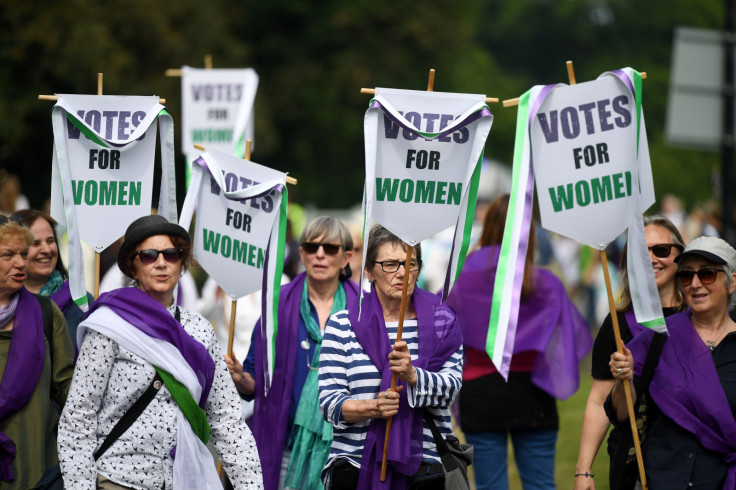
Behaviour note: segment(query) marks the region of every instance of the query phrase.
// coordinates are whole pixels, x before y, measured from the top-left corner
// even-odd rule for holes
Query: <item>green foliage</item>
[[[711,197],[711,172],[720,172],[717,156],[668,148],[663,139],[673,28],[677,25],[722,28],[722,2],[703,0],[694,5],[683,0],[593,0],[437,1],[420,4],[400,0],[307,2],[303,0],[244,1],[236,3],[224,0],[136,1],[111,0],[103,3],[86,0],[25,2],[2,0],[0,4],[0,149],[0,167],[20,175],[33,206],[40,206],[49,193],[52,140],[49,102],[37,101],[37,94],[96,92],[96,72],[104,72],[104,93],[164,96],[179,129],[180,80],[163,76],[164,70],[184,65],[201,66],[204,54],[212,53],[215,67],[254,67],[259,75],[253,160],[291,173],[301,181],[291,194],[297,200],[323,207],[348,207],[361,200],[363,179],[363,115],[370,99],[359,88],[378,86],[426,90],[428,69],[436,68],[435,91],[481,93],[502,99],[517,97],[535,84],[567,82],[565,60],[573,60],[578,82],[590,80],[607,70],[630,66],[649,74],[644,86],[644,100],[657,193],[676,192],[690,203]],[[511,163],[517,109],[498,105],[491,106],[495,118],[485,155]],[[179,156],[180,176],[184,157]]]

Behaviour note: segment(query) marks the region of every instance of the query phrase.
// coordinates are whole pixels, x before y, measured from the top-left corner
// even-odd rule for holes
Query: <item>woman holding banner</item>
[[[581,432],[580,450],[576,467],[575,490],[587,490],[595,488],[592,466],[597,452],[611,424],[602,406],[615,383],[608,365],[612,353],[617,351],[612,320],[609,313],[599,330],[593,348],[591,369],[593,381],[586,405]],[[644,217],[645,236],[649,250],[652,267],[664,315],[669,316],[681,311],[685,308],[684,298],[676,283],[675,276],[677,269],[676,260],[684,248],[682,236],[676,226],[666,217],[657,215]],[[633,443],[630,426],[615,426],[608,437],[608,452],[610,459],[609,484],[612,489],[632,489],[638,474],[635,455],[629,451]],[[622,281],[623,287],[617,316],[622,342],[627,343],[646,327],[637,323],[634,315],[628,281],[626,247],[621,257]],[[637,419],[643,420],[646,410],[646,405],[638,409]]]
[[[463,353],[460,333],[451,310],[440,304],[440,298],[415,286],[421,267],[421,246],[415,246],[416,258],[411,258],[409,270],[405,270],[406,246],[398,237],[380,225],[374,225],[369,234],[364,272],[371,283],[371,291],[363,297],[362,303],[357,299],[349,303],[347,309],[332,316],[325,331],[319,371],[319,399],[324,418],[334,426],[334,436],[328,462],[322,474],[327,489],[411,488],[444,489],[444,473],[428,420],[445,437],[452,434],[449,408],[460,391]],[[409,275],[402,341],[396,342],[405,273]],[[387,455],[387,474],[385,482],[380,482],[383,442],[389,417],[392,423]],[[398,375],[398,390],[390,390],[393,373]]]
[[[127,229],[116,260],[122,272],[135,281],[135,287],[121,288],[101,295],[79,327],[82,341],[69,398],[59,426],[59,455],[66,488],[208,489],[221,487],[214,462],[205,444],[211,440],[234,487],[258,489],[263,484],[254,440],[244,421],[240,401],[228,375],[219,345],[210,324],[197,314],[176,306],[173,293],[179,278],[191,260],[191,240],[186,230],[156,214],[136,219]]]
[[[248,399],[254,399],[254,413],[250,423],[257,442],[264,476],[264,489],[269,490],[286,487],[304,489],[323,488],[319,476],[327,457],[332,439],[332,427],[323,420],[318,405],[317,368],[325,325],[332,314],[345,308],[358,294],[357,285],[349,280],[350,273],[343,272],[352,256],[353,244],[349,230],[339,219],[323,216],[310,221],[301,235],[299,250],[301,261],[306,270],[281,288],[278,315],[278,331],[276,335],[276,365],[268,390],[264,385],[265,361],[260,322],[255,327],[248,355],[242,367],[235,359],[225,358],[236,388]]]
[[[25,490],[34,486],[41,478],[45,470],[57,463],[56,432],[59,416],[55,403],[60,406],[64,405],[72,378],[74,354],[73,345],[63,316],[57,307],[47,298],[37,298],[24,287],[29,246],[33,241],[33,236],[18,215],[0,216],[0,488]]]
[[[729,317],[729,310],[736,305],[736,251],[723,239],[702,236],[689,243],[677,260],[678,268],[676,276],[689,309],[667,318],[668,337],[646,330],[638,334],[621,353],[612,353],[609,366],[616,383],[605,405],[613,423],[629,422],[623,390],[623,383],[630,383],[633,399],[647,394],[650,406],[646,436],[642,446],[644,465],[649,488],[653,490],[683,488],[720,489],[736,489],[736,370],[736,323]],[[641,387],[642,376],[647,364],[648,351],[660,348],[659,362],[655,365],[647,389]]]
[[[592,345],[592,337],[583,317],[568,297],[561,281],[550,272],[533,266],[534,242],[534,226],[532,221],[520,295],[519,314],[508,379],[503,379],[486,351],[486,346],[494,287],[510,195],[504,194],[492,201],[486,212],[479,244],[481,248],[468,256],[460,275],[447,299],[447,304],[456,312],[463,336],[465,360],[459,403],[460,422],[467,440],[474,448],[474,474],[477,489],[508,489],[507,460],[508,436],[512,440],[516,463],[525,489],[555,489],[554,463],[557,434],[559,425],[556,400],[569,398],[579,386],[578,362],[589,352]]]
[[[64,314],[73,340],[76,344],[76,332],[78,326],[85,314],[78,305],[72,301],[69,286],[67,271],[59,254],[56,220],[44,212],[26,209],[17,212],[34,235],[34,240],[29,250],[27,273],[25,284],[26,289],[33,293],[48,296],[56,303]],[[92,296],[88,295],[89,305],[93,300]]]

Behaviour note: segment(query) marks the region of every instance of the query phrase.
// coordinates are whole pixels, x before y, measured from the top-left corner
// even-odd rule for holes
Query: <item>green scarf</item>
[[[286,487],[308,490],[324,488],[319,475],[328,458],[333,436],[333,426],[324,420],[319,406],[318,389],[318,368],[322,337],[320,328],[311,313],[307,282],[305,280],[300,305],[300,315],[309,335],[316,343],[314,354],[308,375],[301,394],[294,422],[296,433],[286,477]],[[331,315],[346,308],[346,293],[343,285],[340,281],[335,293]]]
[[[55,269],[52,274],[46,283],[42,287],[39,292],[39,295],[45,296],[49,296],[57,292],[61,287],[63,285],[64,279],[60,271]]]

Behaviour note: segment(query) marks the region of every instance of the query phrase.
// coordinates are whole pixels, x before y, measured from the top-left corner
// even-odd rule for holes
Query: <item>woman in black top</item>
[[[592,468],[593,462],[610,424],[603,407],[606,398],[615,384],[608,365],[612,353],[617,351],[610,313],[604,321],[595,340],[592,357],[592,370],[593,382],[586,406],[582,425],[579,455],[576,466],[575,490],[595,490]],[[675,259],[682,251],[684,246],[681,234],[671,221],[662,216],[644,217],[645,233],[653,269],[664,315],[668,316],[684,309],[684,301],[681,291],[676,287],[675,274],[677,270]],[[622,341],[627,344],[643,327],[636,323],[634,318],[628,282],[626,251],[621,256],[622,280],[623,288],[617,315]],[[616,442],[621,436],[621,431],[614,429],[609,437],[608,444],[608,452],[613,461],[616,448]],[[613,480],[621,475],[620,469],[614,468],[609,473],[611,480],[611,488],[616,488],[617,482]]]

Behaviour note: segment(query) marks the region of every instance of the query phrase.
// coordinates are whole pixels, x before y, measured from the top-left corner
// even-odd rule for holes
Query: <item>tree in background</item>
[[[578,81],[590,80],[606,70],[630,66],[645,72],[644,99],[657,196],[671,191],[690,203],[711,197],[711,173],[720,167],[718,155],[668,148],[664,139],[664,121],[674,26],[683,25],[722,29],[722,5],[717,0],[701,0],[697,6],[682,0],[594,0],[438,1],[421,3],[392,0],[321,1],[287,0],[229,2],[224,0],[162,2],[149,0],[94,2],[90,0],[21,2],[5,0],[0,1],[0,142],[0,167],[20,176],[33,206],[41,206],[49,194],[52,147],[51,103],[36,100],[39,93],[95,93],[97,72],[105,73],[104,93],[126,95],[161,95],[179,128],[180,80],[163,76],[164,70],[184,65],[201,66],[204,54],[212,53],[215,68],[254,67],[259,74],[253,159],[298,177],[298,200],[320,207],[346,208],[361,201],[364,175],[363,116],[370,97],[359,93],[359,88],[377,86],[425,90],[429,68],[437,69],[436,91],[482,93],[503,99],[517,97],[534,84],[567,82],[564,61],[573,59]],[[495,118],[485,155],[511,163],[516,109],[492,105]],[[180,203],[183,196],[183,156],[178,155]]]

